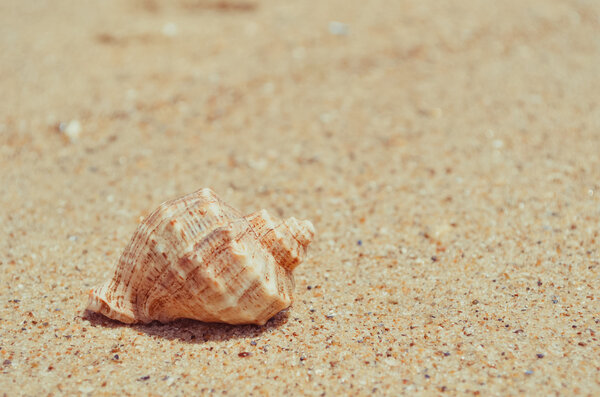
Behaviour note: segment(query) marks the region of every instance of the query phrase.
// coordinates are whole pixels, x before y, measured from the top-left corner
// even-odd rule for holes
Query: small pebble
[[[139,378],[138,377],[138,381],[145,381],[150,379],[150,376],[148,375],[144,376],[143,376]]]
[[[167,377],[163,378],[166,382],[167,386],[171,386],[175,381],[176,379],[174,377],[166,376]]]
[[[81,123],[77,120],[72,120],[68,123],[61,122],[59,126],[59,129],[69,140],[72,144],[78,140],[81,133]]]
[[[162,31],[163,35],[167,36],[168,37],[173,37],[177,35],[178,33],[178,29],[176,24],[172,23],[167,23],[163,26]]]
[[[536,357],[539,359],[543,358],[546,356],[542,353],[538,353],[537,355],[536,353]]]
[[[389,255],[393,254],[398,251],[397,247],[391,244],[387,244],[386,246],[385,244],[384,250],[387,255]]]
[[[329,32],[334,35],[347,35],[348,33],[348,25],[341,22],[335,21],[331,21],[329,24]]]
[[[398,365],[398,361],[396,359],[392,358],[387,358],[383,361],[388,365],[390,366],[394,366]]]
[[[532,370],[526,370],[525,373],[527,375],[532,375],[534,371]]]
[[[238,353],[238,356],[242,358],[245,358],[250,356],[252,354],[249,352],[242,352]]]

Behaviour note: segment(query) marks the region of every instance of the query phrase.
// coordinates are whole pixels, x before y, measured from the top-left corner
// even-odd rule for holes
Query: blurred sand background
[[[592,0],[475,1],[278,1],[270,0],[62,1],[1,1],[0,14],[0,395],[114,394],[147,395],[241,394],[278,396],[283,393],[325,395],[399,394],[600,395],[600,236],[600,3]],[[295,304],[263,327],[215,325],[184,320],[168,325],[129,326],[83,314],[88,290],[110,276],[112,268],[142,217],[164,201],[207,186],[245,213],[265,207],[279,215],[311,219],[319,232],[306,262],[297,268]]]

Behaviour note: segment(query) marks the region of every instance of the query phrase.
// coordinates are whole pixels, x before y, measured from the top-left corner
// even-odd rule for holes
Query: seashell
[[[112,279],[90,292],[87,309],[125,323],[148,323],[154,320],[164,323],[180,318],[188,318],[208,322],[219,322],[233,324],[264,324],[274,315],[291,305],[294,286],[293,270],[304,258],[315,233],[312,223],[291,218],[281,221],[263,210],[244,216],[220,199],[212,190],[205,188],[180,198],[163,203],[140,224],[119,260]]]

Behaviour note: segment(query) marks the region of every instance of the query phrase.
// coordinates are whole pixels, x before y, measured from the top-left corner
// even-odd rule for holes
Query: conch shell
[[[291,305],[294,286],[293,270],[305,258],[307,248],[314,236],[314,228],[311,222],[290,218],[283,221],[271,216],[264,210],[243,216],[235,209],[223,202],[212,190],[205,188],[180,198],[163,203],[141,223],[121,257],[111,280],[90,292],[87,309],[125,323],[148,323],[154,320],[164,323],[180,318],[188,318],[208,322],[263,325],[274,315]]]

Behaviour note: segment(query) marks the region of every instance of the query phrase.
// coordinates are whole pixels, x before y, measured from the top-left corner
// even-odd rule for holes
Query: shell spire
[[[316,234],[312,223],[291,218],[282,221],[272,217],[264,210],[245,216],[225,203],[211,189],[203,189],[186,196],[163,203],[140,224],[118,262],[112,278],[101,286],[91,291],[87,309],[125,323],[147,323],[155,320],[167,322],[180,318],[188,318],[209,322],[220,322],[234,324],[263,324],[275,314],[291,305],[294,282],[292,271],[304,260],[308,246]]]
[[[307,248],[314,236],[315,232],[314,227],[310,221],[299,221],[293,217],[282,221],[270,216],[266,210],[261,210],[246,217],[257,235],[262,245],[271,252],[278,264],[289,271],[293,271],[297,265],[301,263],[306,254]]]

